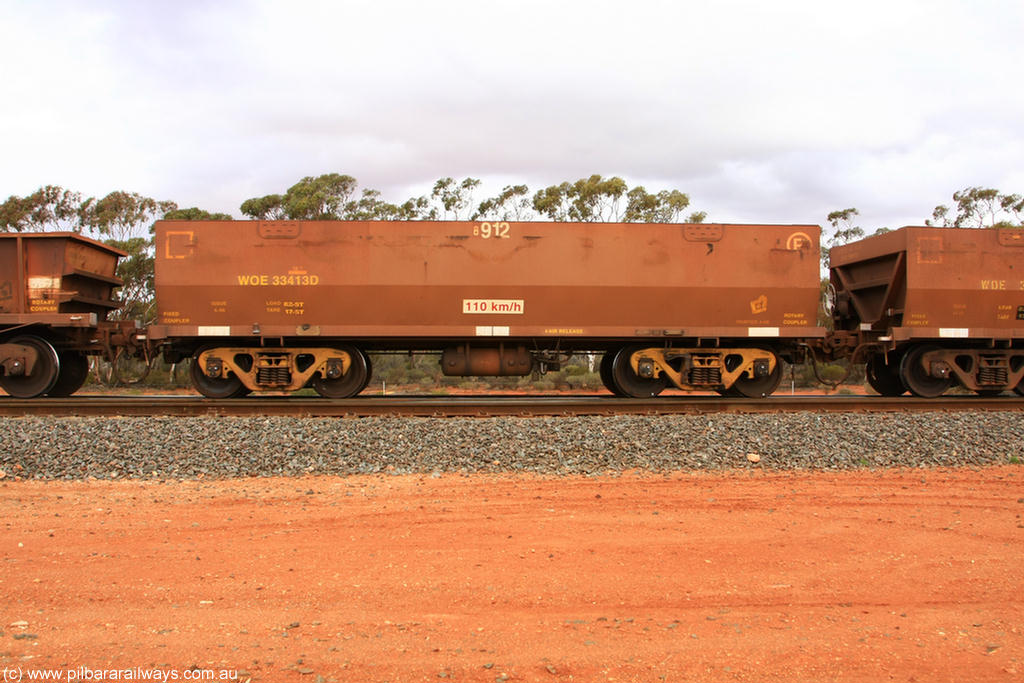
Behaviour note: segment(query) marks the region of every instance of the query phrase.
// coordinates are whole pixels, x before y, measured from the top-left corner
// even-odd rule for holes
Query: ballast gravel
[[[663,471],[751,468],[778,470],[962,466],[1012,463],[1024,461],[1024,421],[1020,412],[918,413],[816,413],[690,416],[431,418],[154,417],[0,418],[0,477],[31,479],[222,478],[316,474],[529,472],[550,475],[609,474],[628,470]]]

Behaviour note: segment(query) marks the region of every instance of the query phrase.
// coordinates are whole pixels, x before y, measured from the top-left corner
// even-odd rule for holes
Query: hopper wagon
[[[122,251],[74,233],[0,233],[0,386],[11,396],[29,398],[44,395],[55,397],[70,396],[86,381],[90,355],[112,356],[115,348],[129,345],[135,323],[131,321],[108,321],[108,314],[120,306],[113,292],[122,282],[116,275],[118,260],[127,255]]]
[[[986,396],[1011,390],[1024,395],[1024,231],[1017,229],[972,229],[921,227],[907,227],[832,248],[830,283],[834,291],[834,316],[836,333],[854,336],[869,352],[866,359],[867,380],[880,394],[894,396],[908,391],[920,397],[937,397],[955,385]]]
[[[265,391],[292,391],[310,386],[325,397],[349,397],[364,389],[371,375],[368,352],[427,351],[439,353],[442,372],[452,376],[515,376],[557,369],[575,352],[601,353],[601,377],[611,392],[630,397],[654,396],[669,386],[749,396],[769,395],[780,382],[782,360],[798,360],[803,345],[826,335],[816,322],[819,303],[819,226],[805,225],[653,224],[438,221],[159,221],[155,226],[157,320],[147,333],[170,363],[190,358],[194,386],[206,397],[224,398]]]

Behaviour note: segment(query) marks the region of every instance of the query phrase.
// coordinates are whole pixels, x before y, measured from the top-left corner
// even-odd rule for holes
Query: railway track
[[[435,417],[669,415],[678,414],[832,412],[1024,411],[1024,400],[1014,397],[951,396],[934,399],[920,399],[908,396],[893,398],[873,396],[776,396],[765,399],[744,399],[709,396],[665,397],[650,399],[621,399],[608,396],[492,396],[397,396],[331,400],[320,398],[274,397],[216,400],[190,396],[79,396],[71,398],[23,400],[0,396],[0,416],[247,416],[258,415],[324,417],[414,416]]]

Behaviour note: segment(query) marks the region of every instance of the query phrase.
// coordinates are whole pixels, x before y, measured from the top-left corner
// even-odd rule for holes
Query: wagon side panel
[[[819,295],[817,274],[819,229],[815,226],[776,226],[426,222],[162,222],[157,227],[157,292],[160,328],[168,335],[281,336],[324,335],[371,339],[413,338],[432,339],[482,336],[612,338],[644,336],[754,336],[768,334],[803,336],[820,334],[815,321]]]

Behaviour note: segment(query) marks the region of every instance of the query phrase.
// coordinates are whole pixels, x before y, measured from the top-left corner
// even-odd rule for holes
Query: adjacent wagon
[[[835,292],[835,319],[837,332],[856,336],[867,354],[867,377],[872,386],[883,395],[899,395],[908,390],[921,397],[937,397],[956,384],[981,394],[997,394],[1010,389],[1024,394],[1024,231],[1017,229],[972,229],[907,227],[831,249],[831,284]]]
[[[23,234],[0,234],[0,385],[8,394],[19,397],[50,396],[68,396],[82,386],[88,374],[88,356],[112,352],[114,346],[123,346],[126,332],[135,323],[107,323],[108,314],[119,307],[113,290],[123,283],[116,276],[117,260],[127,254],[119,250],[73,233],[27,233]]]

